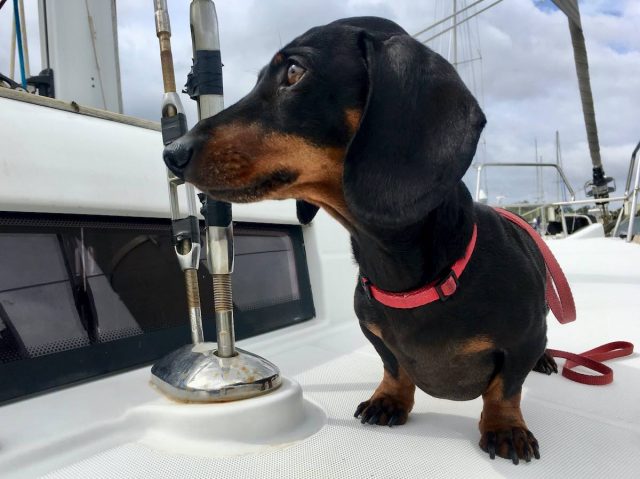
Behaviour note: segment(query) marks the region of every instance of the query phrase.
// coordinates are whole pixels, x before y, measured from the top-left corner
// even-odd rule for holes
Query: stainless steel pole
[[[638,163],[636,167],[636,172],[634,186],[633,190],[630,192],[632,200],[631,203],[631,207],[629,217],[628,232],[627,230],[626,242],[631,242],[633,238],[634,225],[636,213],[637,205],[637,198],[640,191],[640,163]],[[639,148],[637,146],[633,154],[633,163],[635,163],[635,157]]]
[[[233,267],[233,234],[230,204],[212,200],[203,196],[203,214],[207,228],[207,264],[212,276],[217,334],[217,343],[201,342],[202,333],[196,271],[200,251],[199,232],[192,189],[187,185],[189,201],[189,216],[181,219],[177,199],[176,185],[184,183],[171,175],[169,180],[174,239],[178,241],[176,252],[186,274],[190,271],[194,282],[188,284],[189,301],[195,344],[186,345],[168,354],[155,363],[151,371],[151,384],[173,399],[191,402],[216,402],[250,398],[276,390],[282,383],[279,368],[264,358],[235,347],[231,282]],[[212,1],[193,0],[190,7],[194,65],[187,81],[187,93],[198,101],[200,119],[206,118],[222,110],[222,66],[220,58],[216,12]],[[164,143],[168,144],[186,132],[186,120],[175,91],[175,81],[171,67],[170,33],[165,1],[156,0],[156,23],[161,47],[166,90],[162,121]]]
[[[195,345],[204,342],[200,301],[197,274],[201,246],[194,187],[178,178],[167,169],[171,213],[173,241],[179,264],[184,274],[192,340]],[[171,31],[166,0],[154,0],[156,32],[159,41],[164,88],[165,92],[162,105],[163,142],[167,145],[187,132],[186,117],[176,89],[170,38]],[[186,192],[188,214],[186,218],[182,217],[179,205],[177,187],[184,184]]]
[[[213,282],[215,317],[217,336],[217,356],[227,358],[236,355],[235,345],[231,274],[233,270],[234,255],[231,204],[210,199],[203,196],[203,211],[206,227],[207,265]],[[198,102],[198,111],[200,120],[210,117],[223,110],[222,68],[217,17],[214,1],[209,0],[192,0],[190,7],[190,16],[194,65],[187,87],[190,96]]]

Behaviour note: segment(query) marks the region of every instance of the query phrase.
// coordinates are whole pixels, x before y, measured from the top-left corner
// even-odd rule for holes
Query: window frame
[[[192,341],[185,304],[184,325],[161,329],[123,338],[36,357],[20,359],[0,364],[0,404],[23,399],[32,395],[148,365],[170,352]],[[244,312],[235,321],[235,335],[238,340],[243,339],[297,324],[315,318],[315,312],[302,229],[301,225],[239,222],[234,222],[234,228],[245,230],[264,230],[285,232],[291,240],[300,295],[300,299]],[[161,218],[151,218],[30,213],[0,212],[0,232],[13,232],[24,233],[32,227],[34,233],[58,232],[64,228],[93,227],[123,229],[127,227],[155,231],[170,231],[170,220]],[[215,325],[213,320],[203,320],[204,338],[208,341],[215,341]],[[207,286],[201,283],[201,291]]]

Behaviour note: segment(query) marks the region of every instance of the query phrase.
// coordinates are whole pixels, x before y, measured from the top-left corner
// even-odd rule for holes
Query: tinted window
[[[0,400],[152,361],[190,340],[182,272],[179,268],[171,244],[169,221],[158,220],[11,214],[0,218],[0,384],[12,384],[9,388],[0,388]],[[309,319],[314,314],[301,230],[299,226],[235,224],[235,267],[233,277],[236,336],[241,339]],[[212,286],[203,256],[199,271],[200,287],[206,340],[215,341]],[[42,380],[24,379],[26,371],[47,358],[47,371],[36,376]]]

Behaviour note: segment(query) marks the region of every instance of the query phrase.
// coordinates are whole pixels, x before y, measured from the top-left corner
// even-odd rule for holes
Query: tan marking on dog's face
[[[271,63],[275,66],[282,64],[282,63],[284,60],[284,55],[281,53],[277,53],[273,58]]]
[[[322,148],[314,145],[299,136],[265,131],[257,124],[233,123],[217,127],[202,149],[192,160],[185,174],[187,180],[217,199],[234,202],[252,202],[267,199],[301,199],[324,208],[346,226],[351,220],[342,191],[342,177],[345,149],[333,147]]]
[[[469,355],[487,351],[492,350],[495,346],[493,342],[488,337],[484,336],[478,336],[473,338],[462,343],[457,352],[462,355]]]
[[[359,127],[360,121],[362,117],[362,111],[359,109],[349,109],[345,111],[345,120],[350,133],[353,135],[355,134]]]

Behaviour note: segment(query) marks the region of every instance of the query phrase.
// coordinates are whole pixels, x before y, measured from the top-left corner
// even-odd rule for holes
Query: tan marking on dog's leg
[[[385,367],[383,379],[369,400],[364,402],[359,405],[354,416],[361,418],[361,422],[365,423],[391,426],[404,424],[408,420],[408,415],[414,405],[415,385],[403,368],[399,365],[397,377],[394,377]]]
[[[484,451],[489,453],[492,458],[496,455],[512,460],[516,465],[522,458],[528,462],[532,457],[540,458],[538,442],[528,429],[523,417],[520,406],[521,394],[517,393],[508,398],[504,397],[504,386],[502,378],[498,376],[491,383],[483,395],[483,408],[479,424],[479,428],[481,433],[480,446]]]
[[[395,401],[399,402],[408,414],[412,410],[414,403],[415,385],[402,366],[398,366],[398,373],[396,378],[385,368],[382,381],[373,394],[372,398],[387,397],[393,397]]]
[[[503,395],[503,380],[498,375],[490,384],[486,391],[482,394],[483,400],[483,409],[479,426],[481,433],[498,428],[512,427],[517,426],[527,429],[523,418],[520,407],[521,394],[517,394],[506,400]]]

